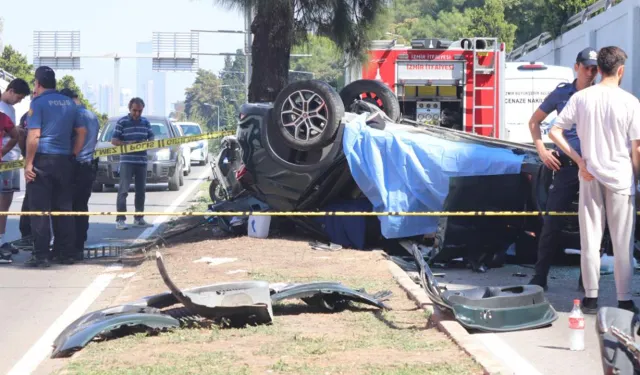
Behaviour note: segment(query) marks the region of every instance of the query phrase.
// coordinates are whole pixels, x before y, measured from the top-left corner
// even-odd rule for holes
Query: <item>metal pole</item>
[[[116,56],[114,59],[114,84],[112,96],[113,101],[111,110],[112,116],[117,116],[119,107],[119,75],[120,61],[120,57]]]

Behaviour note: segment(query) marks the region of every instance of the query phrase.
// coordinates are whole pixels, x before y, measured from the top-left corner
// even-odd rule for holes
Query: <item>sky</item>
[[[151,41],[153,32],[188,32],[192,30],[244,30],[244,18],[240,12],[215,5],[213,0],[34,0],[20,1],[2,0],[0,15],[4,20],[3,44],[11,46],[27,56],[29,62],[33,64],[33,31],[80,31],[80,54],[100,55],[112,53],[125,54],[135,54],[137,42]],[[113,59],[81,59],[81,70],[56,72],[58,77],[68,74],[73,76],[80,87],[86,82],[96,85],[104,83],[113,84],[114,70]],[[209,53],[232,52],[244,46],[244,34],[200,33],[199,51]],[[174,102],[184,99],[184,90],[193,83],[196,73],[184,72],[166,72],[166,110],[170,111]],[[136,95],[136,59],[122,59],[120,65],[120,88],[130,88]],[[224,56],[199,56],[199,67],[217,72],[223,68]]]

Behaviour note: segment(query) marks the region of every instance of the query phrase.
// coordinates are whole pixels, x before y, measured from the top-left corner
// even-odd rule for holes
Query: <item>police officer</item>
[[[81,103],[76,92],[70,89],[66,88],[60,91],[60,93],[72,99],[79,108],[81,121],[85,125],[87,130],[86,135],[82,149],[77,155],[75,160],[73,180],[73,186],[72,209],[76,212],[88,212],[88,204],[92,190],[92,185],[96,177],[98,159],[94,159],[94,151],[97,143],[97,139],[100,125],[98,120],[94,113],[85,108]],[[75,243],[73,256],[77,260],[82,260],[84,253],[84,247],[87,237],[87,233],[89,226],[89,216],[75,216]]]
[[[576,92],[594,84],[597,73],[597,50],[590,48],[586,48],[577,55],[574,67],[577,77],[572,83],[562,83],[544,99],[529,121],[529,125],[534,144],[542,161],[546,167],[554,171],[552,182],[549,189],[546,205],[546,210],[553,211],[570,211],[573,200],[579,190],[578,167],[571,159],[560,150],[556,148],[552,150],[547,149],[541,138],[540,123],[553,111],[560,113],[572,95]],[[538,245],[538,253],[534,276],[531,280],[530,284],[542,286],[546,291],[548,275],[561,231],[566,219],[561,216],[544,216],[543,221],[543,226]],[[567,140],[576,151],[580,154],[580,144],[574,124],[572,129],[563,133]]]
[[[56,80],[54,71],[46,66],[40,66],[35,73],[35,91],[38,95],[31,103],[27,121],[27,131],[25,173],[30,209],[34,211],[70,211],[72,207],[72,183],[74,158],[82,151],[87,128],[82,124],[79,108],[72,100],[56,91]],[[49,216],[32,216],[31,223],[34,241],[32,256],[24,265],[34,267],[49,267],[49,248],[51,237]],[[60,249],[59,259],[62,264],[74,264],[73,256],[74,242],[74,219],[70,216],[60,216],[54,228],[54,249]]]

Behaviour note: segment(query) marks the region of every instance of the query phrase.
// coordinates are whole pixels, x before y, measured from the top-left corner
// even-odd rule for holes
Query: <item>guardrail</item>
[[[16,78],[16,77],[11,74],[0,68],[0,79],[2,79],[8,82],[9,82]]]
[[[570,30],[574,26],[582,24],[594,16],[610,9],[611,7],[620,3],[625,0],[598,0],[598,1],[569,18],[561,28],[561,34],[562,34]],[[522,45],[514,49],[506,55],[506,61],[514,61],[519,58],[532,51],[553,40],[552,34],[548,32],[545,32],[526,42]]]

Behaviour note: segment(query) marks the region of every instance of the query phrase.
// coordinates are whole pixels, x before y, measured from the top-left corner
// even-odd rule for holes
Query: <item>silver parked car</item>
[[[177,192],[184,183],[183,173],[185,169],[182,145],[174,145],[167,148],[148,150],[147,183],[168,183],[169,190]],[[104,187],[113,187],[119,183],[119,155],[103,156],[99,158],[97,174],[93,187],[94,192],[102,191]],[[150,123],[156,140],[181,137],[181,131],[168,118],[161,116],[144,116]],[[112,117],[99,133],[97,148],[105,148],[112,147],[111,140],[116,123],[120,117]]]

